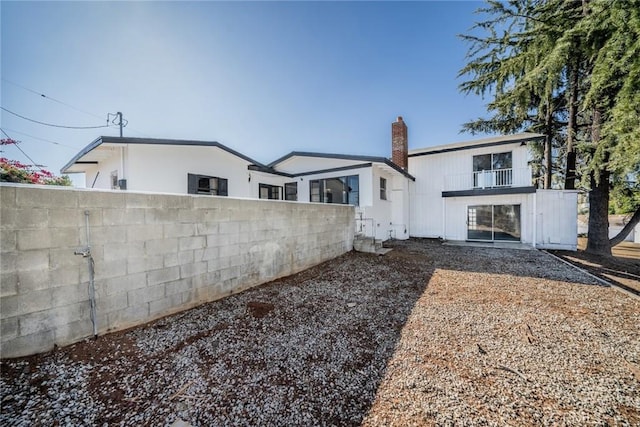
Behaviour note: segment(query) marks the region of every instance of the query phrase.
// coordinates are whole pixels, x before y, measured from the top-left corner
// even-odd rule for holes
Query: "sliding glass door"
[[[468,240],[492,241],[521,241],[521,224],[520,205],[477,205],[468,207],[467,222],[468,236]]]

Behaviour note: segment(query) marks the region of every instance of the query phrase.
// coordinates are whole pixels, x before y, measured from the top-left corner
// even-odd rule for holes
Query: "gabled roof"
[[[339,154],[331,153],[301,152],[297,151],[293,151],[288,154],[274,161],[267,165],[270,168],[276,170],[277,165],[293,157],[308,157],[332,159],[349,160],[364,162],[385,164],[406,177],[414,181],[416,179],[406,171],[388,159],[384,157]],[[310,172],[304,172],[305,176]],[[325,171],[316,171],[320,173]],[[348,167],[344,167],[344,169],[348,169]],[[301,174],[293,174],[297,176]]]
[[[463,150],[480,148],[503,145],[516,143],[520,143],[524,144],[528,142],[545,138],[544,134],[530,133],[517,133],[519,134],[505,135],[469,141],[460,142],[449,144],[410,150],[408,156],[411,157],[436,154]]]
[[[144,138],[116,137],[108,136],[101,136],[94,140],[73,157],[69,162],[62,167],[61,173],[66,173],[74,164],[91,163],[97,163],[97,161],[91,161],[86,157],[103,144],[139,144],[162,145],[191,146],[199,146],[216,147],[221,149],[250,163],[263,167],[265,166],[243,154],[236,151],[218,142],[214,141],[182,140],[166,139]]]

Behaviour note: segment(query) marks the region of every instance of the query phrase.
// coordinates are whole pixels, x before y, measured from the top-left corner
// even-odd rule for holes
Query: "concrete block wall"
[[[102,191],[10,184],[1,184],[0,189],[0,258],[1,262],[0,321],[1,358],[16,357],[32,354],[76,342],[93,334],[88,293],[89,273],[88,259],[73,253],[87,245],[85,212],[89,213],[91,253],[94,261],[98,330],[100,334],[141,324],[302,270],[351,250],[354,231],[354,208],[350,206],[240,199],[205,196],[148,194],[114,191]]]

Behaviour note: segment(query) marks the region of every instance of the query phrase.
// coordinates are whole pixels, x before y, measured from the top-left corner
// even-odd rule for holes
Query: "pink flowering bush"
[[[11,160],[4,157],[0,157],[0,181],[5,182],[52,185],[66,186],[70,186],[73,184],[67,175],[57,177],[50,172],[32,165],[27,165],[15,160]],[[16,143],[13,139],[1,139],[0,145],[8,145]]]

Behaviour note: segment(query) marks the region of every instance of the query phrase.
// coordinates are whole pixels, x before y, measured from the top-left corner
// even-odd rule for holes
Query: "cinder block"
[[[117,243],[107,243],[103,245],[104,257],[104,261],[125,260],[132,258],[137,258],[144,257],[146,252],[145,249],[145,244],[144,240],[139,242]]]
[[[3,254],[0,258],[0,271],[4,273],[9,273],[17,271],[17,261],[19,257],[19,252],[10,252]]]
[[[197,225],[197,233],[198,235],[202,235],[217,234],[218,232],[218,228],[219,224],[216,222],[210,222],[202,223],[203,222],[195,224]]]
[[[202,288],[209,287],[214,285],[220,281],[220,270],[217,271],[209,272],[198,275],[193,277],[192,282],[194,288]]]
[[[19,207],[41,207],[45,206],[66,207],[78,207],[78,191],[71,188],[67,188],[50,186],[45,188],[35,187],[21,187],[16,189],[16,205]]]
[[[28,295],[29,292],[48,288],[50,283],[49,268],[37,270],[20,270],[17,272],[18,288],[18,292],[22,295]]]
[[[39,249],[35,250],[21,251],[17,257],[15,263],[16,269],[20,271],[33,270],[40,270],[49,268],[49,249]]]
[[[49,223],[50,227],[80,227],[84,228],[86,223],[85,210],[78,208],[67,208],[49,207],[48,211]],[[102,225],[102,214],[100,210],[92,209],[89,215],[89,223],[91,227]]]
[[[178,238],[163,238],[165,239],[148,240],[144,242],[146,253],[149,255],[156,255],[173,253],[177,253],[178,249]]]
[[[192,223],[197,224],[203,222],[203,214],[202,210],[186,209],[178,209],[178,221],[176,222],[183,223]]]
[[[201,261],[196,263],[184,264],[180,266],[180,278],[190,278],[194,276],[202,274],[207,272],[207,261]]]
[[[18,334],[18,317],[10,317],[12,318],[0,319],[0,338],[2,342],[4,342],[15,338]]]
[[[222,234],[238,234],[240,230],[240,227],[239,222],[233,221],[230,221],[226,222],[220,222],[219,225],[219,233]]]
[[[65,267],[72,266],[86,265],[86,259],[79,255],[74,254],[75,249],[70,248],[56,249],[58,248],[53,248],[49,250],[49,263],[47,267],[54,269]]]
[[[99,227],[92,227],[90,231],[91,246],[94,247],[110,243],[122,243],[127,242],[127,226],[120,225],[112,226],[105,226]],[[80,237],[81,244],[86,245],[86,233],[84,228],[81,233],[81,239]]]
[[[17,209],[16,216],[14,224],[17,229],[41,229],[49,226],[48,209],[32,207],[27,208]]]
[[[5,273],[4,270],[0,273],[0,299],[5,297],[17,294],[18,290],[17,283],[18,285],[18,274],[15,272]]]
[[[17,245],[17,232],[14,230],[10,230],[0,229],[0,253],[4,254],[6,253],[15,251],[17,248],[16,243]]]
[[[146,273],[138,273],[135,274],[107,279],[96,285],[96,288],[100,295],[112,295],[120,293],[125,293],[133,289],[143,288],[147,286],[146,281]]]
[[[116,225],[141,225],[145,223],[145,209],[141,208],[120,208],[116,209],[103,209],[103,223],[105,226]]]
[[[52,330],[47,330],[41,332],[24,336],[20,336],[8,341],[4,342],[0,349],[1,349],[1,358],[10,358],[19,357],[48,351],[54,348],[54,334]]]
[[[185,292],[191,290],[193,287],[191,279],[187,278],[188,279],[183,279],[171,282],[166,283],[165,288],[165,295],[168,296]]]
[[[17,227],[16,223],[17,219],[17,209],[7,207],[3,205],[0,205],[0,229],[5,230],[15,230]]]
[[[178,209],[174,208],[165,208],[161,209],[155,208],[150,208],[145,211],[145,223],[150,224],[173,224],[177,222],[178,218]]]
[[[3,207],[12,209],[16,207],[16,187],[8,186],[4,184],[0,184],[0,203]],[[0,216],[0,221],[2,218]]]
[[[183,251],[176,253],[169,254],[164,256],[164,267],[168,267],[179,266],[184,264],[193,263],[194,261],[194,250],[186,250],[188,251]]]
[[[136,306],[140,306],[144,304],[154,300],[158,300],[164,298],[165,294],[165,286],[164,282],[159,284],[155,285],[133,290],[127,292],[128,305],[132,307]]]
[[[51,287],[55,287],[71,285],[75,285],[82,282],[83,276],[87,282],[88,280],[88,265],[85,259],[80,258],[80,264],[75,266],[68,265],[53,269],[49,269],[48,273],[49,283]]]
[[[131,242],[138,241],[145,241],[150,240],[159,239],[163,238],[163,226],[160,224],[149,224],[145,225],[133,225],[127,227],[127,241]]]
[[[239,245],[235,244],[231,245],[229,245],[220,247],[219,250],[219,256],[222,257],[234,257],[239,255],[240,253],[239,249]]]
[[[206,244],[206,236],[195,236],[193,237],[183,237],[179,238],[179,245],[178,247],[179,251],[192,250],[204,248]]]
[[[85,231],[81,228],[74,228],[70,227],[66,228],[49,228],[51,248],[60,247],[75,247],[80,245],[82,240],[86,245],[86,240]]]
[[[143,194],[127,192],[125,195],[125,204],[127,208],[161,208],[165,206],[165,198],[161,195],[157,195]]]
[[[232,278],[237,278],[240,274],[240,268],[237,266],[232,266],[225,268],[220,271],[221,277],[221,279],[223,282],[228,280]]]
[[[202,213],[202,218],[201,222],[220,222],[227,221],[230,219],[228,210],[224,210],[219,207],[205,208],[197,210]]]
[[[165,224],[163,237],[166,238],[183,237],[187,237],[196,235],[196,228],[195,224]]]
[[[207,261],[211,260],[216,259],[220,256],[220,251],[218,247],[207,247],[203,249],[199,249],[194,251],[194,261]]]
[[[180,279],[180,270],[178,266],[173,266],[175,267],[164,268],[157,270],[147,272],[147,285],[152,286],[157,284],[170,282],[176,280]]]
[[[182,304],[182,294],[177,294],[166,297],[162,299],[149,302],[149,312],[150,316],[154,316],[159,315],[165,313],[176,311]]]
[[[52,245],[50,229],[33,229],[31,230],[18,230],[17,237],[17,246],[18,250],[25,251],[35,249],[46,249],[59,245],[56,243]]]
[[[82,208],[88,207],[91,208],[125,208],[125,193],[118,192],[86,191],[78,191],[78,206]]]
[[[20,292],[20,284],[18,284],[18,294],[14,296],[10,296],[0,299],[0,318],[6,318],[46,310],[52,308],[51,293],[50,288],[39,290],[35,290],[22,295]]]
[[[107,322],[109,331],[120,327],[143,323],[150,318],[149,311],[149,303],[145,303],[138,306],[130,306],[124,309],[107,313]]]
[[[103,295],[96,299],[96,309],[97,313],[106,314],[124,309],[129,306],[128,301],[128,292],[123,292],[111,295]]]
[[[130,274],[155,270],[163,268],[164,264],[164,257],[161,255],[154,255],[152,256],[147,256],[131,258],[127,259],[127,273]]]
[[[231,200],[232,199],[224,199],[208,196],[193,196],[192,204],[194,209],[216,209],[220,210],[221,206],[222,206],[223,202]]]
[[[84,301],[88,304],[89,300],[88,283],[80,283],[76,284],[51,288],[52,307],[56,307]]]
[[[90,318],[85,318],[65,324],[59,326],[55,329],[54,334],[55,343],[59,346],[67,345],[81,340],[88,337],[93,336],[93,324]],[[100,320],[98,317],[98,327],[100,327]]]
[[[89,311],[85,304],[75,303],[42,311],[26,314],[19,317],[19,329],[20,335],[28,335],[44,331],[50,330],[54,331],[58,327],[65,324],[82,319]]]
[[[95,271],[95,279],[97,280],[118,277],[127,275],[127,265],[126,261],[122,260],[117,260],[111,261],[96,262],[94,267]]]

